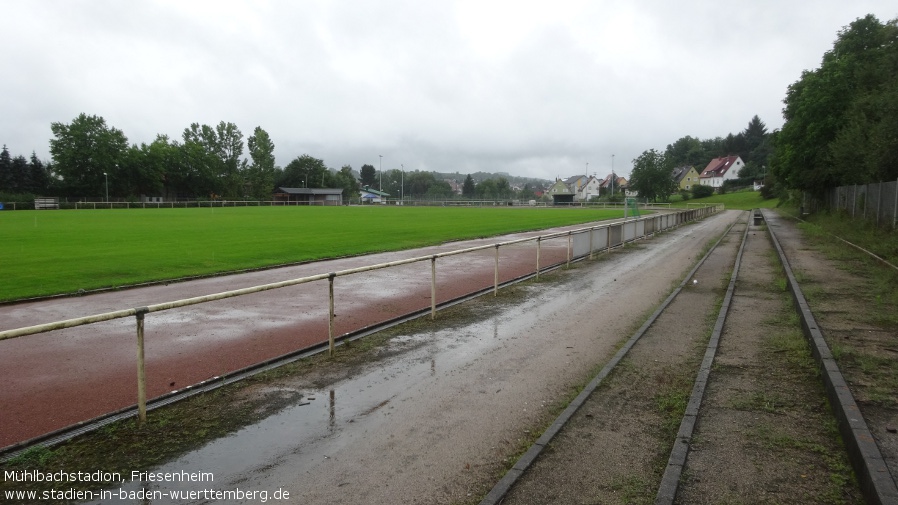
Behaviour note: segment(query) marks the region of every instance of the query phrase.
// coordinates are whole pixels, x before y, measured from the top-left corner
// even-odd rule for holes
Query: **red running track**
[[[0,341],[0,447],[7,447],[136,404],[136,324],[133,317]],[[328,284],[326,280],[146,315],[145,348],[148,398],[153,398],[326,340],[328,333]],[[0,307],[0,331],[153,304],[341,270],[513,240],[539,234],[534,232],[407,251],[335,260],[227,276]],[[341,335],[430,306],[431,262],[425,261],[335,279],[336,335]],[[494,285],[495,248],[442,258],[437,261],[437,298],[439,303]],[[500,283],[534,271],[536,266],[536,246],[534,241],[500,248]],[[566,261],[567,237],[542,241],[540,262],[542,266]]]

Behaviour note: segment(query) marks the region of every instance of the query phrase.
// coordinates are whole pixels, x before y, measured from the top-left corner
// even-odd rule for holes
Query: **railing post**
[[[895,193],[895,197],[893,209],[893,229],[898,228],[898,179],[896,179]]]
[[[431,274],[432,279],[431,286],[431,319],[435,321],[436,309],[436,265],[437,255],[433,255],[431,259]]]
[[[570,268],[571,259],[572,253],[572,233],[570,230],[568,233],[567,261],[566,266],[566,268]]]
[[[332,357],[335,351],[334,320],[335,316],[334,311],[334,280],[336,276],[336,273],[329,273],[328,280],[329,278],[329,322],[328,326],[329,348],[329,355]]]
[[[536,280],[540,279],[539,278],[540,270],[540,264],[541,242],[541,236],[538,236],[536,240],[537,244],[536,263]]]
[[[593,250],[593,235],[594,227],[591,227],[589,233],[589,260],[593,260],[594,259]]]
[[[869,204],[870,194],[870,184],[868,183],[865,185],[864,200],[863,219],[867,219],[867,212]]]
[[[146,422],[147,417],[146,396],[145,354],[144,339],[144,315],[149,312],[148,307],[142,307],[137,309],[135,314],[137,326],[137,370],[138,408],[138,424],[141,425]]]
[[[495,257],[494,280],[494,296],[498,296],[499,274],[499,249],[500,245],[496,243],[495,248]]]
[[[610,253],[611,249],[611,226],[607,224],[606,229],[606,252]]]

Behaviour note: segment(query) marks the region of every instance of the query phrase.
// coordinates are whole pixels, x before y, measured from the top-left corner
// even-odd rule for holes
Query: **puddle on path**
[[[574,301],[571,297],[561,296],[551,288],[530,286],[531,295],[521,303],[506,308],[488,319],[444,330],[397,336],[376,353],[373,360],[355,375],[324,388],[298,391],[303,396],[298,402],[254,424],[154,469],[152,473],[210,472],[214,478],[214,482],[169,482],[131,481],[122,486],[122,490],[132,493],[144,489],[159,493],[161,498],[128,501],[112,500],[118,503],[162,504],[181,502],[171,499],[170,492],[214,490],[277,490],[266,483],[268,474],[279,474],[289,467],[289,473],[298,476],[321,464],[347,444],[376,432],[381,424],[389,422],[395,406],[414,398],[443,381],[449,381],[469,363],[494,348],[510,344],[548,312],[558,310]],[[298,392],[278,385],[263,392],[282,391],[291,394]],[[110,503],[109,499],[88,502],[93,504]],[[376,358],[377,353],[387,357]]]

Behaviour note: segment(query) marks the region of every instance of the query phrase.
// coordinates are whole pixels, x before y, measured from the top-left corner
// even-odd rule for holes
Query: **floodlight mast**
[[[614,172],[614,159],[615,155],[613,153],[612,156],[612,163],[611,184],[611,196],[613,196],[614,184],[615,175]]]

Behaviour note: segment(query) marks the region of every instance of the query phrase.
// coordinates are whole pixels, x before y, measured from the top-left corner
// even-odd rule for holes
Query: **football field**
[[[361,206],[355,207],[266,207],[20,211],[0,213],[0,301],[4,301],[140,283],[377,252],[413,248],[445,242],[603,220],[623,216],[623,210],[570,208],[472,207],[410,207]]]

